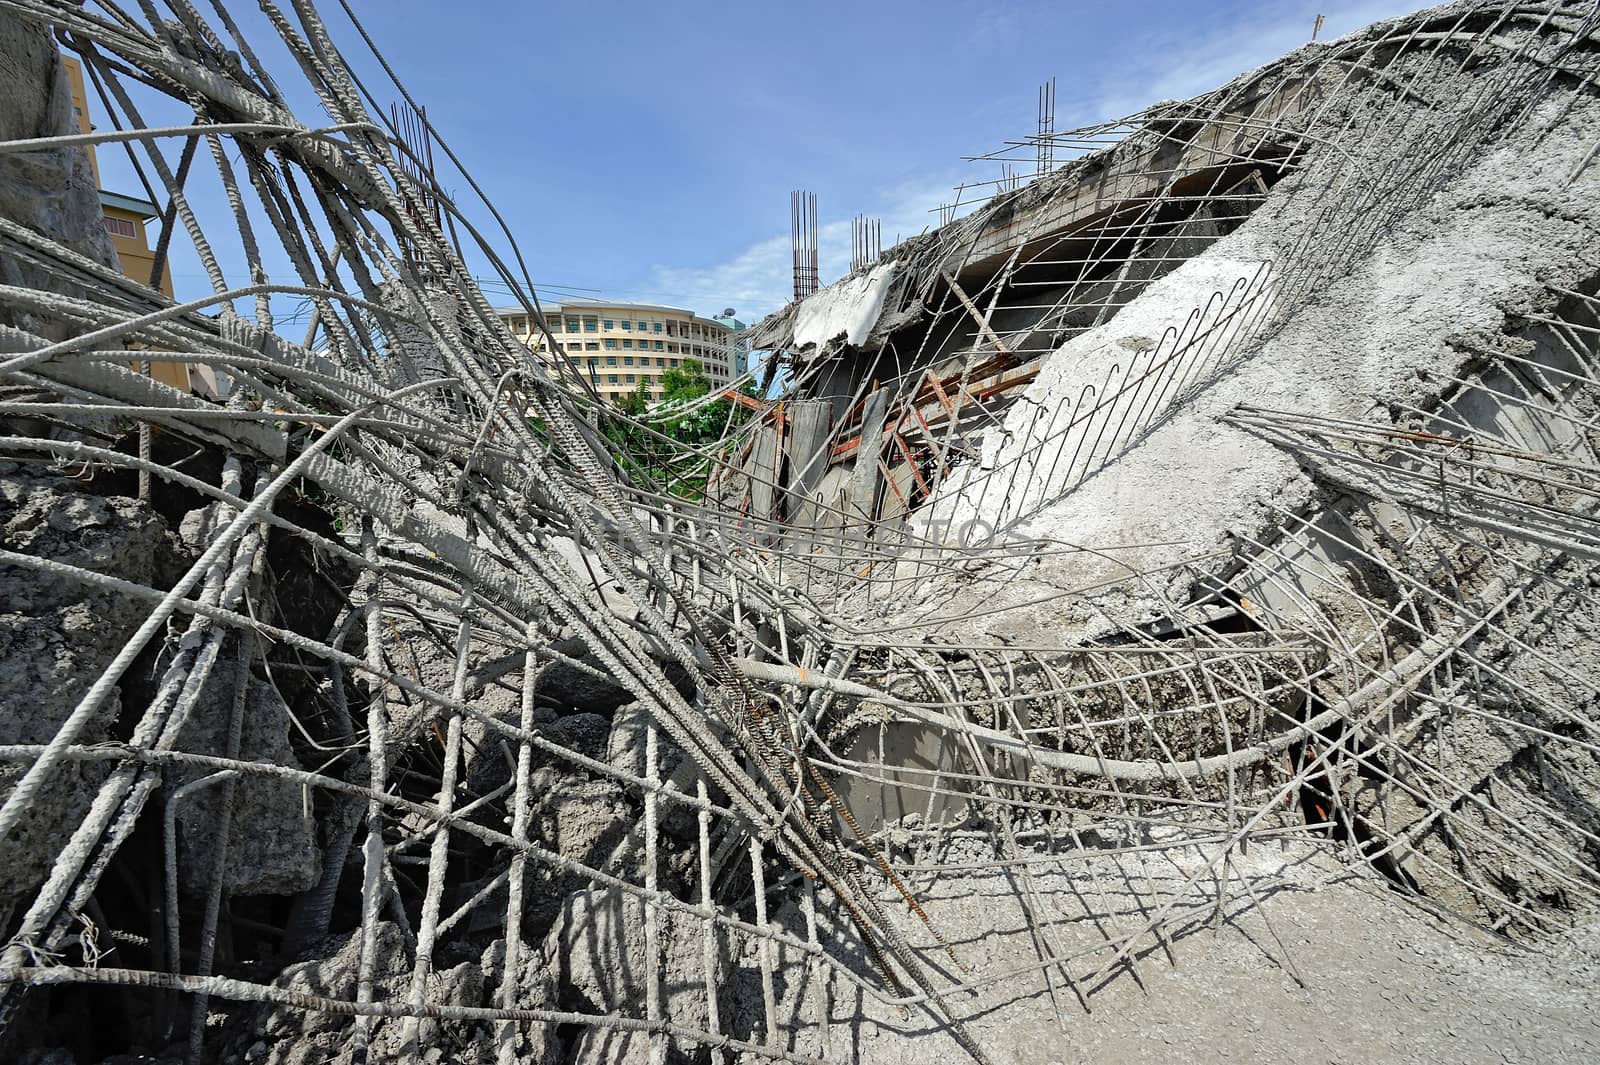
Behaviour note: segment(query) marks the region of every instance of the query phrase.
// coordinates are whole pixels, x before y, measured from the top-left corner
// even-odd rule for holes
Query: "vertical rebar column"
[[[817,928],[815,890],[815,881],[808,876],[805,880],[802,904],[806,924],[807,944],[810,951],[809,961],[813,965],[816,976],[815,1011],[818,1034],[818,1057],[827,1058],[830,1053],[830,1033],[829,1029],[831,1009],[830,990],[831,968],[821,961],[822,955]]]
[[[817,202],[816,194],[812,193],[809,197],[808,209],[807,213],[809,224],[809,253],[808,272],[809,290],[814,293],[820,284],[818,235]]]
[[[761,840],[751,837],[749,844],[756,922],[758,935],[757,950],[761,976],[766,1032],[766,1046],[777,1050],[780,1041],[775,998],[770,932],[768,921]]]
[[[715,975],[717,951],[717,934],[712,895],[711,847],[709,842],[711,818],[707,788],[703,776],[696,776],[696,793],[700,806],[698,814],[698,842],[700,877],[700,902],[704,913],[702,955],[704,988],[707,999],[707,1031],[714,1036],[721,1035],[717,983]],[[719,1046],[712,1051],[713,1065],[726,1065],[726,1054]]]
[[[368,669],[373,678],[367,713],[370,800],[368,806],[364,859],[360,948],[356,1002],[363,1004],[373,1002],[373,977],[376,959],[378,914],[383,900],[383,869],[385,857],[382,835],[384,814],[381,798],[387,787],[387,682],[383,680],[383,624],[380,567],[372,518],[363,519],[362,532],[363,553],[371,580],[367,588],[366,617],[366,653]],[[356,1016],[353,1056],[358,1065],[364,1063],[373,1020],[368,1014]]]
[[[526,737],[533,731],[539,661],[533,648],[538,636],[536,627],[529,624],[526,635],[529,645],[524,657],[524,671],[519,722],[523,737],[519,738],[512,808],[512,837],[520,842],[526,838],[528,828],[532,746]],[[520,970],[521,966],[523,890],[526,868],[526,852],[519,847],[513,852],[509,867],[506,910],[504,967],[499,988],[501,1008],[515,1008],[520,998]],[[498,1033],[497,1065],[516,1065],[518,1058],[516,1047],[517,1023],[512,1021],[502,1021]]]
[[[150,463],[152,451],[152,429],[148,420],[140,419],[138,423],[138,456],[142,463]],[[137,477],[137,499],[148,502],[151,497],[151,474],[148,466],[140,466]],[[138,362],[139,373],[147,378],[153,377],[151,360],[143,359]]]
[[[794,297],[797,301],[815,292],[819,283],[818,235],[817,226],[817,198],[815,193],[794,190],[791,194],[791,244]]]
[[[646,760],[644,810],[645,856],[644,884],[647,894],[644,903],[644,933],[646,1000],[647,1017],[651,1024],[650,1039],[650,1065],[666,1065],[667,1036],[659,1027],[663,1019],[660,989],[660,971],[659,910],[656,898],[658,887],[658,789],[660,783],[658,773],[658,733],[654,720],[649,719],[646,729]]]
[[[801,252],[800,191],[791,191],[791,260],[793,291],[794,298],[799,301],[803,296]]]
[[[461,714],[452,708],[446,726],[444,761],[436,804],[440,818],[434,829],[428,868],[428,877],[417,938],[416,956],[409,999],[411,1007],[420,1007],[426,1004],[427,978],[431,970],[432,956],[439,925],[439,913],[449,855],[449,818],[453,812],[462,744]],[[456,658],[451,698],[459,703],[465,694],[471,638],[474,591],[470,582],[463,581],[459,608],[461,612],[456,641]],[[409,1060],[420,1060],[420,1019],[415,1015],[408,1015],[402,1027],[402,1054]],[[469,543],[474,531],[470,519],[466,531]]]
[[[1056,80],[1053,76],[1049,81],[1040,86],[1038,96],[1038,105],[1036,125],[1036,174],[1042,176],[1053,170],[1053,151],[1054,117],[1056,93]]]
[[[218,835],[202,919],[199,955],[194,973],[202,977],[210,976],[214,959],[222,901],[228,876],[228,859],[237,794],[237,772],[224,771],[216,775],[224,778],[217,819]],[[251,680],[250,671],[254,634],[248,631],[240,631],[237,637],[234,684],[225,754],[229,758],[239,758],[243,725]],[[202,992],[194,997],[190,1022],[189,1043],[186,1058],[187,1065],[200,1065],[203,1055],[208,996]],[[265,551],[263,547],[252,560],[253,578],[259,580]],[[175,971],[180,971],[180,955],[174,951],[172,959]]]

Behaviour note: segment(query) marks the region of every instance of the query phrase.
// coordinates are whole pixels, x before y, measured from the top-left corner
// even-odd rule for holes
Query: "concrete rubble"
[[[112,594],[87,595],[74,580],[39,580],[8,567],[4,572],[7,592],[0,637],[5,642],[0,680],[0,724],[9,742],[46,742],[76,706],[84,676],[100,669],[145,615],[142,605]],[[148,506],[133,499],[86,494],[71,480],[45,480],[22,475],[13,467],[0,476],[0,516],[7,548],[141,583],[160,584],[172,546],[165,527]],[[0,891],[12,903],[37,888],[74,824],[82,818],[105,774],[102,767],[87,763],[60,777],[38,798],[7,849],[8,860],[0,869]],[[119,699],[110,701],[87,727],[94,741],[110,739],[122,708]],[[0,776],[8,786],[21,772],[13,763]]]
[[[1059,137],[1077,155],[787,307],[752,332],[787,372],[784,390],[663,481],[612,443],[636,423],[532,360],[490,309],[450,238],[421,113],[384,137],[338,57],[360,33],[297,3],[271,30],[313,64],[268,75],[250,41],[181,4],[160,24],[108,22],[78,5],[21,1],[0,18],[0,820],[0,1059],[38,1065],[176,1061],[602,1063],[1219,1060],[1592,1061],[1600,1051],[1600,673],[1600,12],[1593,3],[1462,0],[1302,49],[1202,96]],[[188,309],[116,273],[83,146],[71,134],[57,41],[107,79],[228,131],[217,175],[294,264],[278,284],[317,309],[304,344],[271,327],[283,293],[236,292]],[[134,352],[152,350],[234,383],[220,400],[179,391],[139,372]],[[306,77],[327,111],[303,122],[285,107],[274,78]],[[139,146],[176,203],[181,135]],[[238,237],[236,219],[183,219],[174,238]]]

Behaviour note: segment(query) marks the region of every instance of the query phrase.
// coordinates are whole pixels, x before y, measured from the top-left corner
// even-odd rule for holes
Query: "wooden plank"
[[[1006,381],[978,392],[978,399],[982,401],[1014,388],[1032,382],[1038,375],[1040,367],[1036,366]]]
[[[744,408],[758,412],[766,410],[768,404],[757,398],[749,395],[730,386],[721,393],[719,397],[727,399]]]
[[[907,442],[897,428],[893,431],[893,439],[898,445],[908,464],[910,470],[925,498],[931,496],[930,488],[918,469],[914,453]]]
[[[929,380],[941,404],[949,414],[954,415],[957,409],[957,405],[953,404],[943,387],[938,377],[930,374]]]
[[[913,408],[912,413],[915,417],[936,456],[940,455],[939,443],[931,427],[919,410]],[[948,467],[941,456],[939,462],[939,477],[941,481],[948,471]]]

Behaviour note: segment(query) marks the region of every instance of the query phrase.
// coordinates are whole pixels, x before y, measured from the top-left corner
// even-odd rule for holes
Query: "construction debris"
[[[434,173],[446,143],[398,80],[402,110],[379,107],[339,51],[372,40],[350,12],[336,35],[310,3],[260,4],[277,39],[250,42],[224,10],[20,0],[0,6],[8,95],[0,183],[0,1057],[32,1063],[151,1061],[1056,1061],[1087,1031],[1109,1057],[1146,1052],[1129,987],[1167,996],[1184,1040],[1237,1049],[1259,985],[1284,1026],[1268,1057],[1302,1056],[1354,1013],[1423,1028],[1439,998],[1478,993],[1491,1036],[1452,1042],[1474,1011],[1446,1004],[1418,1037],[1436,1059],[1497,1060],[1504,1049],[1592,1060],[1600,797],[1600,11],[1590,0],[1462,1],[1306,47],[1210,93],[1089,129],[1038,132],[995,158],[1036,159],[1039,177],[884,253],[863,239],[852,276],[815,290],[815,199],[796,194],[797,300],[753,332],[787,382],[713,449],[618,450],[607,426],[654,431],[605,407],[577,373],[551,372],[511,335],[466,270],[460,235],[495,262],[534,322],[543,318],[511,241],[480,234]],[[81,152],[123,141],[207,269],[214,295],[182,304],[119,274],[99,234]],[[54,41],[80,58],[113,122],[79,135],[61,104]],[[218,399],[164,385],[132,353],[151,350],[231,384]],[[1178,981],[1172,967],[1202,931],[1217,935],[1204,980]],[[1435,967],[1424,980],[1386,954],[1391,924]],[[231,288],[212,249],[223,236],[248,258],[250,284]],[[1421,996],[1412,1012],[1360,989],[1378,978]],[[200,217],[198,181],[220,181],[229,212]],[[1383,1053],[1366,1029],[1338,1034],[1353,1057]],[[309,88],[326,112],[308,123],[285,102]],[[282,248],[296,276],[272,277],[261,247]],[[1511,1024],[1536,1009],[1543,1028],[1530,1043]]]

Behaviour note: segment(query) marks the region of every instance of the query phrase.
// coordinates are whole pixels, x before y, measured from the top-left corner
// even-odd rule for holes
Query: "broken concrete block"
[[[590,889],[569,895],[545,943],[544,955],[553,973],[557,1000],[561,1009],[599,1015],[645,1017],[647,999],[644,901],[612,889]],[[673,1024],[705,1030],[710,1024],[702,922],[682,914],[657,909],[659,993],[663,1013]],[[649,1034],[587,1027],[577,1039],[572,1060],[587,1065],[649,1063]],[[720,948],[714,951],[710,981],[718,1000],[719,1018],[730,1017],[730,965]],[[670,1060],[690,1062],[709,1061],[709,1051],[673,1039]]]
[[[0,566],[0,735],[9,743],[48,743],[147,613],[147,605],[122,595],[96,590],[85,582],[22,566]],[[154,585],[170,551],[164,523],[147,505],[132,499],[83,494],[69,482],[0,473],[0,547],[146,585]],[[59,766],[6,842],[7,861],[0,863],[0,901],[21,897],[37,886],[84,815],[109,770],[109,762],[68,762]],[[111,738],[122,711],[121,693],[115,690],[102,703],[78,741],[91,744]],[[23,761],[0,762],[0,799],[29,766]]]

